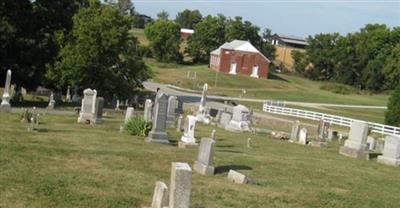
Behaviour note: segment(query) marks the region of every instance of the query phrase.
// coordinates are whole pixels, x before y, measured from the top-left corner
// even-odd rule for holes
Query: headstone
[[[233,106],[233,111],[232,118],[229,122],[228,125],[225,126],[225,129],[231,131],[242,131],[240,132],[246,131],[250,131],[250,110],[244,106],[242,105],[238,105],[234,107]]]
[[[169,196],[168,189],[167,185],[163,182],[161,181],[157,181],[155,187],[152,201],[151,208],[163,208],[168,206],[168,198]]]
[[[180,140],[178,144],[180,146],[178,147],[184,148],[188,145],[192,145],[197,146],[195,137],[194,136],[196,122],[197,120],[195,116],[189,115],[186,118],[184,128],[184,133]]]
[[[183,115],[179,115],[179,117],[177,123],[176,131],[178,132],[182,132],[184,129]]]
[[[100,97],[98,97],[95,102],[95,106],[92,119],[91,118],[91,123],[96,124],[104,123],[103,122],[103,112],[104,102],[104,98]]]
[[[2,111],[9,112],[11,111],[10,98],[11,97],[10,94],[11,76],[12,73],[11,70],[7,70],[5,85],[3,92],[1,105],[0,106],[0,110]]]
[[[75,86],[74,91],[74,93],[72,97],[72,101],[77,103],[80,102],[81,99],[79,95],[78,94],[78,88],[79,87]]]
[[[232,114],[227,112],[222,112],[221,117],[219,124],[220,127],[225,128],[227,126],[231,119],[232,118]]]
[[[299,134],[299,140],[298,142],[303,145],[307,145],[308,141],[308,136],[307,129],[305,128],[301,128]]]
[[[349,132],[349,138],[345,141],[344,146],[340,147],[339,152],[341,154],[350,157],[361,159],[368,159],[368,146],[366,142],[369,131],[367,122],[355,121],[351,124],[350,134]]]
[[[126,111],[124,122],[125,125],[133,116],[134,114],[134,108],[132,107],[128,107]]]
[[[212,140],[216,141],[216,131],[214,128],[211,133],[211,139],[214,139]]]
[[[48,108],[49,110],[53,110],[55,106],[55,104],[54,95],[52,91],[49,98]]]
[[[152,129],[149,133],[148,137],[146,139],[147,142],[165,143],[169,143],[168,138],[166,131],[167,108],[168,106],[168,96],[163,93],[158,93],[155,99],[154,110],[153,108],[152,125]]]
[[[214,120],[218,123],[220,122],[222,113],[225,111],[223,110],[225,109],[221,108],[219,109],[218,110],[217,115],[216,115]]]
[[[137,109],[139,106],[139,97],[136,93],[133,100],[134,104],[134,105]]]
[[[381,138],[376,140],[375,152],[378,153],[382,153],[384,149],[384,145],[385,141],[384,138]]]
[[[377,143],[375,138],[371,136],[368,136],[367,139],[367,143],[370,151],[374,151],[376,147],[376,143]]]
[[[252,148],[252,140],[253,139],[249,138],[247,140],[247,148]]]
[[[334,140],[338,139],[338,132],[331,129],[328,131],[327,141],[328,140],[330,142],[334,141]]]
[[[290,137],[290,141],[293,142],[297,142],[298,140],[299,133],[300,129],[300,122],[301,121],[297,120],[292,124],[292,128]]]
[[[150,99],[146,99],[144,109],[144,119],[145,121],[150,122],[152,119],[152,101]]]
[[[238,172],[234,170],[229,170],[228,175],[228,180],[235,183],[240,184],[247,184],[249,182],[248,177],[243,174]]]
[[[95,110],[95,105],[97,93],[97,91],[89,88],[87,89],[85,89],[83,93],[84,94],[84,98],[82,99],[81,108],[80,114],[78,119],[78,123],[86,123],[87,121],[91,121],[93,118],[93,114]]]
[[[71,97],[70,86],[68,86],[66,96],[66,102],[71,102]]]
[[[318,126],[317,130],[317,134],[318,140],[322,141],[326,141],[327,140],[330,124],[321,119]]]
[[[206,82],[203,87],[203,89],[200,103],[196,116],[198,121],[201,122],[206,123],[204,124],[209,124],[210,122],[209,116],[207,115],[206,102],[206,98],[208,89],[208,85]]]
[[[186,163],[173,162],[172,164],[171,175],[170,190],[169,197],[169,208],[189,208],[190,206],[191,186],[193,185],[191,184],[192,178],[192,171],[189,165]]]
[[[120,109],[120,100],[118,99],[116,100],[115,111],[119,111]]]
[[[377,160],[379,164],[380,163],[393,166],[400,166],[400,136],[389,135],[385,137],[385,141],[384,146],[383,153],[380,157],[379,155]]]
[[[200,174],[205,175],[213,175],[214,173],[213,159],[214,155],[214,150],[215,142],[213,139],[209,138],[202,138],[200,143],[197,160],[194,162],[193,169]]]
[[[177,101],[177,97],[175,96],[171,96],[168,98],[168,102],[167,119],[167,125],[171,127],[173,127],[175,126],[176,112],[178,102]]]

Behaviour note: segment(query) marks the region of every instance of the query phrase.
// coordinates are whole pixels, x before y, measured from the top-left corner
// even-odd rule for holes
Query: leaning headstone
[[[177,97],[175,96],[171,96],[168,98],[168,102],[167,119],[167,125],[171,127],[173,127],[175,126],[176,112],[178,102],[177,101]]]
[[[234,183],[241,184],[247,184],[249,182],[248,177],[243,174],[233,170],[229,170],[228,175],[228,180]]]
[[[150,99],[146,99],[144,109],[144,119],[145,121],[150,122],[152,119],[152,101]]]
[[[84,95],[84,97],[81,104],[81,108],[78,120],[78,123],[85,123],[89,121],[90,122],[93,118],[93,113],[95,110],[95,105],[97,93],[97,91],[89,88],[87,89],[85,89],[83,93]]]
[[[162,93],[158,93],[156,97],[153,111],[152,122],[152,128],[146,140],[148,142],[165,143],[169,143],[168,138],[166,131],[167,108],[168,106],[168,96]]]
[[[5,85],[3,92],[1,105],[0,106],[0,110],[5,112],[9,112],[11,111],[10,98],[11,97],[10,94],[11,76],[12,73],[11,70],[7,70]]]
[[[206,98],[208,89],[208,85],[206,82],[203,87],[203,89],[201,99],[198,110],[196,116],[198,121],[201,122],[206,123],[204,124],[209,124],[210,122],[209,116],[207,115],[206,102]]]
[[[104,98],[102,97],[98,97],[97,99],[96,97],[95,105],[93,113],[93,116],[90,123],[97,124],[103,123],[103,114],[104,102]]]
[[[230,121],[232,117],[232,114],[231,114],[227,112],[222,112],[221,117],[219,124],[220,127],[225,128],[228,124]]]
[[[383,152],[383,153],[380,157],[379,155],[377,160],[379,164],[380,163],[393,166],[400,166],[400,136],[389,135],[385,137],[385,142]]]
[[[300,129],[300,122],[301,121],[297,120],[292,124],[291,136],[290,134],[290,140],[288,140],[292,142],[296,142],[298,141],[298,137]]]
[[[238,105],[234,107],[233,106],[233,111],[232,118],[229,122],[225,127],[226,130],[233,131],[242,131],[240,132],[246,131],[250,131],[250,122],[251,124],[250,117],[250,110],[246,107],[242,105]]]
[[[53,110],[55,106],[55,104],[54,95],[52,91],[49,98],[48,108],[49,110]]]
[[[183,115],[179,115],[179,117],[177,123],[176,131],[178,132],[182,132],[184,129]]]
[[[213,175],[214,173],[213,159],[214,155],[214,150],[215,142],[213,139],[209,138],[202,138],[200,144],[197,160],[194,162],[193,169],[200,174],[205,175]]]
[[[169,208],[189,208],[190,206],[191,186],[193,185],[191,184],[192,178],[192,170],[188,164],[186,163],[173,162],[172,164],[171,175],[170,190],[169,195]]]
[[[371,136],[368,136],[367,139],[367,143],[370,151],[374,151],[376,147],[376,143],[377,143],[375,138]]]
[[[197,146],[196,140],[194,136],[196,122],[197,120],[195,116],[189,115],[188,115],[185,121],[184,129],[184,133],[180,140],[177,147],[184,148],[191,146]]]
[[[152,201],[151,208],[163,208],[168,206],[168,198],[169,196],[168,189],[167,185],[163,182],[161,181],[157,181],[155,187]]]
[[[303,145],[307,145],[308,141],[308,136],[307,129],[305,128],[301,128],[299,134],[299,140],[298,142]]]
[[[341,154],[350,157],[361,159],[368,159],[369,154],[368,153],[368,146],[366,142],[369,131],[367,123],[359,121],[354,121],[351,125],[350,133],[349,134],[349,138],[345,141],[344,146],[340,147],[339,152]]]

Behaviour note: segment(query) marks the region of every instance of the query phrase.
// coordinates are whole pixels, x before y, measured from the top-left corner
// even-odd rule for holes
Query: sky
[[[137,12],[155,17],[160,11],[165,10],[170,14],[170,18],[174,19],[177,13],[185,9],[198,9],[204,16],[209,14],[214,15],[220,13],[229,17],[242,16],[244,20],[248,20],[262,28],[270,28],[274,33],[304,37],[321,33],[338,32],[342,34],[346,34],[350,32],[355,32],[369,23],[376,23],[385,24],[391,27],[400,26],[400,0],[295,0],[201,0],[133,0],[134,5]]]

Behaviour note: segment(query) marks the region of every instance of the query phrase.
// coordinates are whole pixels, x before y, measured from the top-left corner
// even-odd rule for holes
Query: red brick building
[[[267,78],[268,74],[269,68],[271,61],[260,52],[248,41],[235,40],[229,43],[226,43],[210,53],[210,68],[214,70],[234,75],[239,74],[248,75],[252,77],[257,78],[262,77]]]

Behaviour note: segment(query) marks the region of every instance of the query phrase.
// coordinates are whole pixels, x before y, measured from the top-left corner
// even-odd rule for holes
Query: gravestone
[[[377,143],[375,138],[371,136],[368,136],[367,139],[367,143],[370,151],[374,151],[376,147],[376,143]]]
[[[222,112],[221,117],[219,124],[220,127],[225,128],[227,126],[231,119],[232,118],[232,114],[227,112]]]
[[[11,97],[10,94],[11,76],[12,73],[11,70],[7,70],[5,84],[5,86],[3,90],[2,101],[0,106],[0,110],[5,112],[9,112],[11,111],[10,98]]]
[[[177,123],[176,131],[179,132],[180,132],[184,131],[184,127],[183,116],[182,114],[180,115],[179,116]]]
[[[115,111],[119,111],[120,109],[120,100],[118,99],[116,100]]]
[[[134,114],[134,108],[132,107],[128,107],[126,111],[124,122],[125,125],[133,116]]]
[[[50,110],[53,110],[55,106],[55,104],[54,95],[52,91],[49,98],[49,100],[48,107],[46,107]]]
[[[214,173],[213,159],[214,155],[214,150],[215,142],[213,139],[209,138],[202,138],[200,143],[197,160],[194,162],[193,169],[200,174],[205,175],[213,175]]]
[[[167,185],[163,182],[161,181],[157,181],[155,187],[152,201],[151,208],[163,208],[168,206],[168,198],[169,196],[168,189]]]
[[[330,126],[331,125],[327,122],[321,119],[318,126],[317,131],[317,139],[320,141],[326,141],[327,139]]]
[[[215,121],[215,122],[219,123],[220,122],[222,113],[225,112],[223,108],[219,108],[221,109],[218,109],[217,114],[214,119]]]
[[[72,97],[72,102],[78,103],[78,101],[79,103],[81,99],[79,95],[78,94],[78,88],[76,85],[74,88],[74,93]]]
[[[252,148],[252,140],[253,139],[249,138],[247,140],[247,148]]]
[[[177,97],[175,96],[171,96],[168,98],[168,102],[167,119],[167,125],[171,127],[173,127],[175,126],[176,112],[178,102],[177,101]]]
[[[85,123],[89,121],[90,122],[93,118],[93,114],[95,110],[95,105],[97,93],[97,91],[89,88],[88,88],[83,91],[84,96],[82,100],[80,114],[78,119],[78,123]]]
[[[66,94],[66,102],[71,102],[71,97],[70,86],[68,86]]]
[[[178,145],[180,148],[184,148],[187,146],[197,146],[196,140],[194,136],[196,122],[197,120],[195,116],[189,115],[186,118],[184,128],[184,133],[179,142]]]
[[[378,139],[376,141],[375,152],[378,153],[382,153],[384,148],[385,139],[383,138]]]
[[[158,93],[155,99],[154,110],[153,108],[152,124],[152,128],[146,140],[148,142],[165,143],[169,143],[168,138],[166,131],[167,107],[168,109],[168,96],[163,93]]]
[[[400,136],[389,135],[385,137],[385,141],[384,145],[383,154],[380,156],[378,156],[377,162],[380,163],[393,166],[400,166]]]
[[[196,116],[197,120],[206,124],[209,124],[210,122],[209,116],[207,115],[206,102],[206,98],[208,89],[208,85],[206,82],[203,87],[203,89],[201,99],[198,110]]]
[[[232,118],[229,122],[225,127],[226,130],[233,131],[239,131],[241,132],[246,131],[250,131],[250,125],[251,121],[250,114],[250,110],[244,106],[242,105],[238,105],[234,107],[233,106],[233,111]]]
[[[368,159],[368,146],[366,142],[369,131],[368,124],[364,122],[358,121],[354,121],[351,125],[351,127],[348,139],[345,141],[344,146],[340,147],[339,152],[341,154],[350,157],[361,159]]]
[[[216,141],[216,131],[214,128],[211,133],[211,139],[214,139],[212,140]]]
[[[299,133],[300,129],[300,122],[301,121],[297,120],[292,124],[292,128],[290,138],[289,140],[292,142],[297,142],[298,140]]]
[[[104,98],[102,97],[98,97],[95,102],[95,106],[92,119],[91,118],[91,123],[96,124],[104,123],[103,122],[103,114],[104,102]]]
[[[152,119],[152,101],[150,99],[146,99],[144,109],[144,119],[145,121],[150,122]]]
[[[307,129],[305,128],[301,128],[299,134],[299,140],[298,142],[303,145],[307,145],[308,141],[308,136]]]
[[[247,184],[249,182],[248,177],[241,173],[234,170],[229,170],[228,175],[228,180],[235,183],[240,184]]]
[[[190,206],[191,186],[193,185],[191,184],[192,178],[192,170],[188,164],[186,163],[173,162],[172,164],[171,175],[170,189],[169,196],[169,207],[167,208],[189,208]]]

